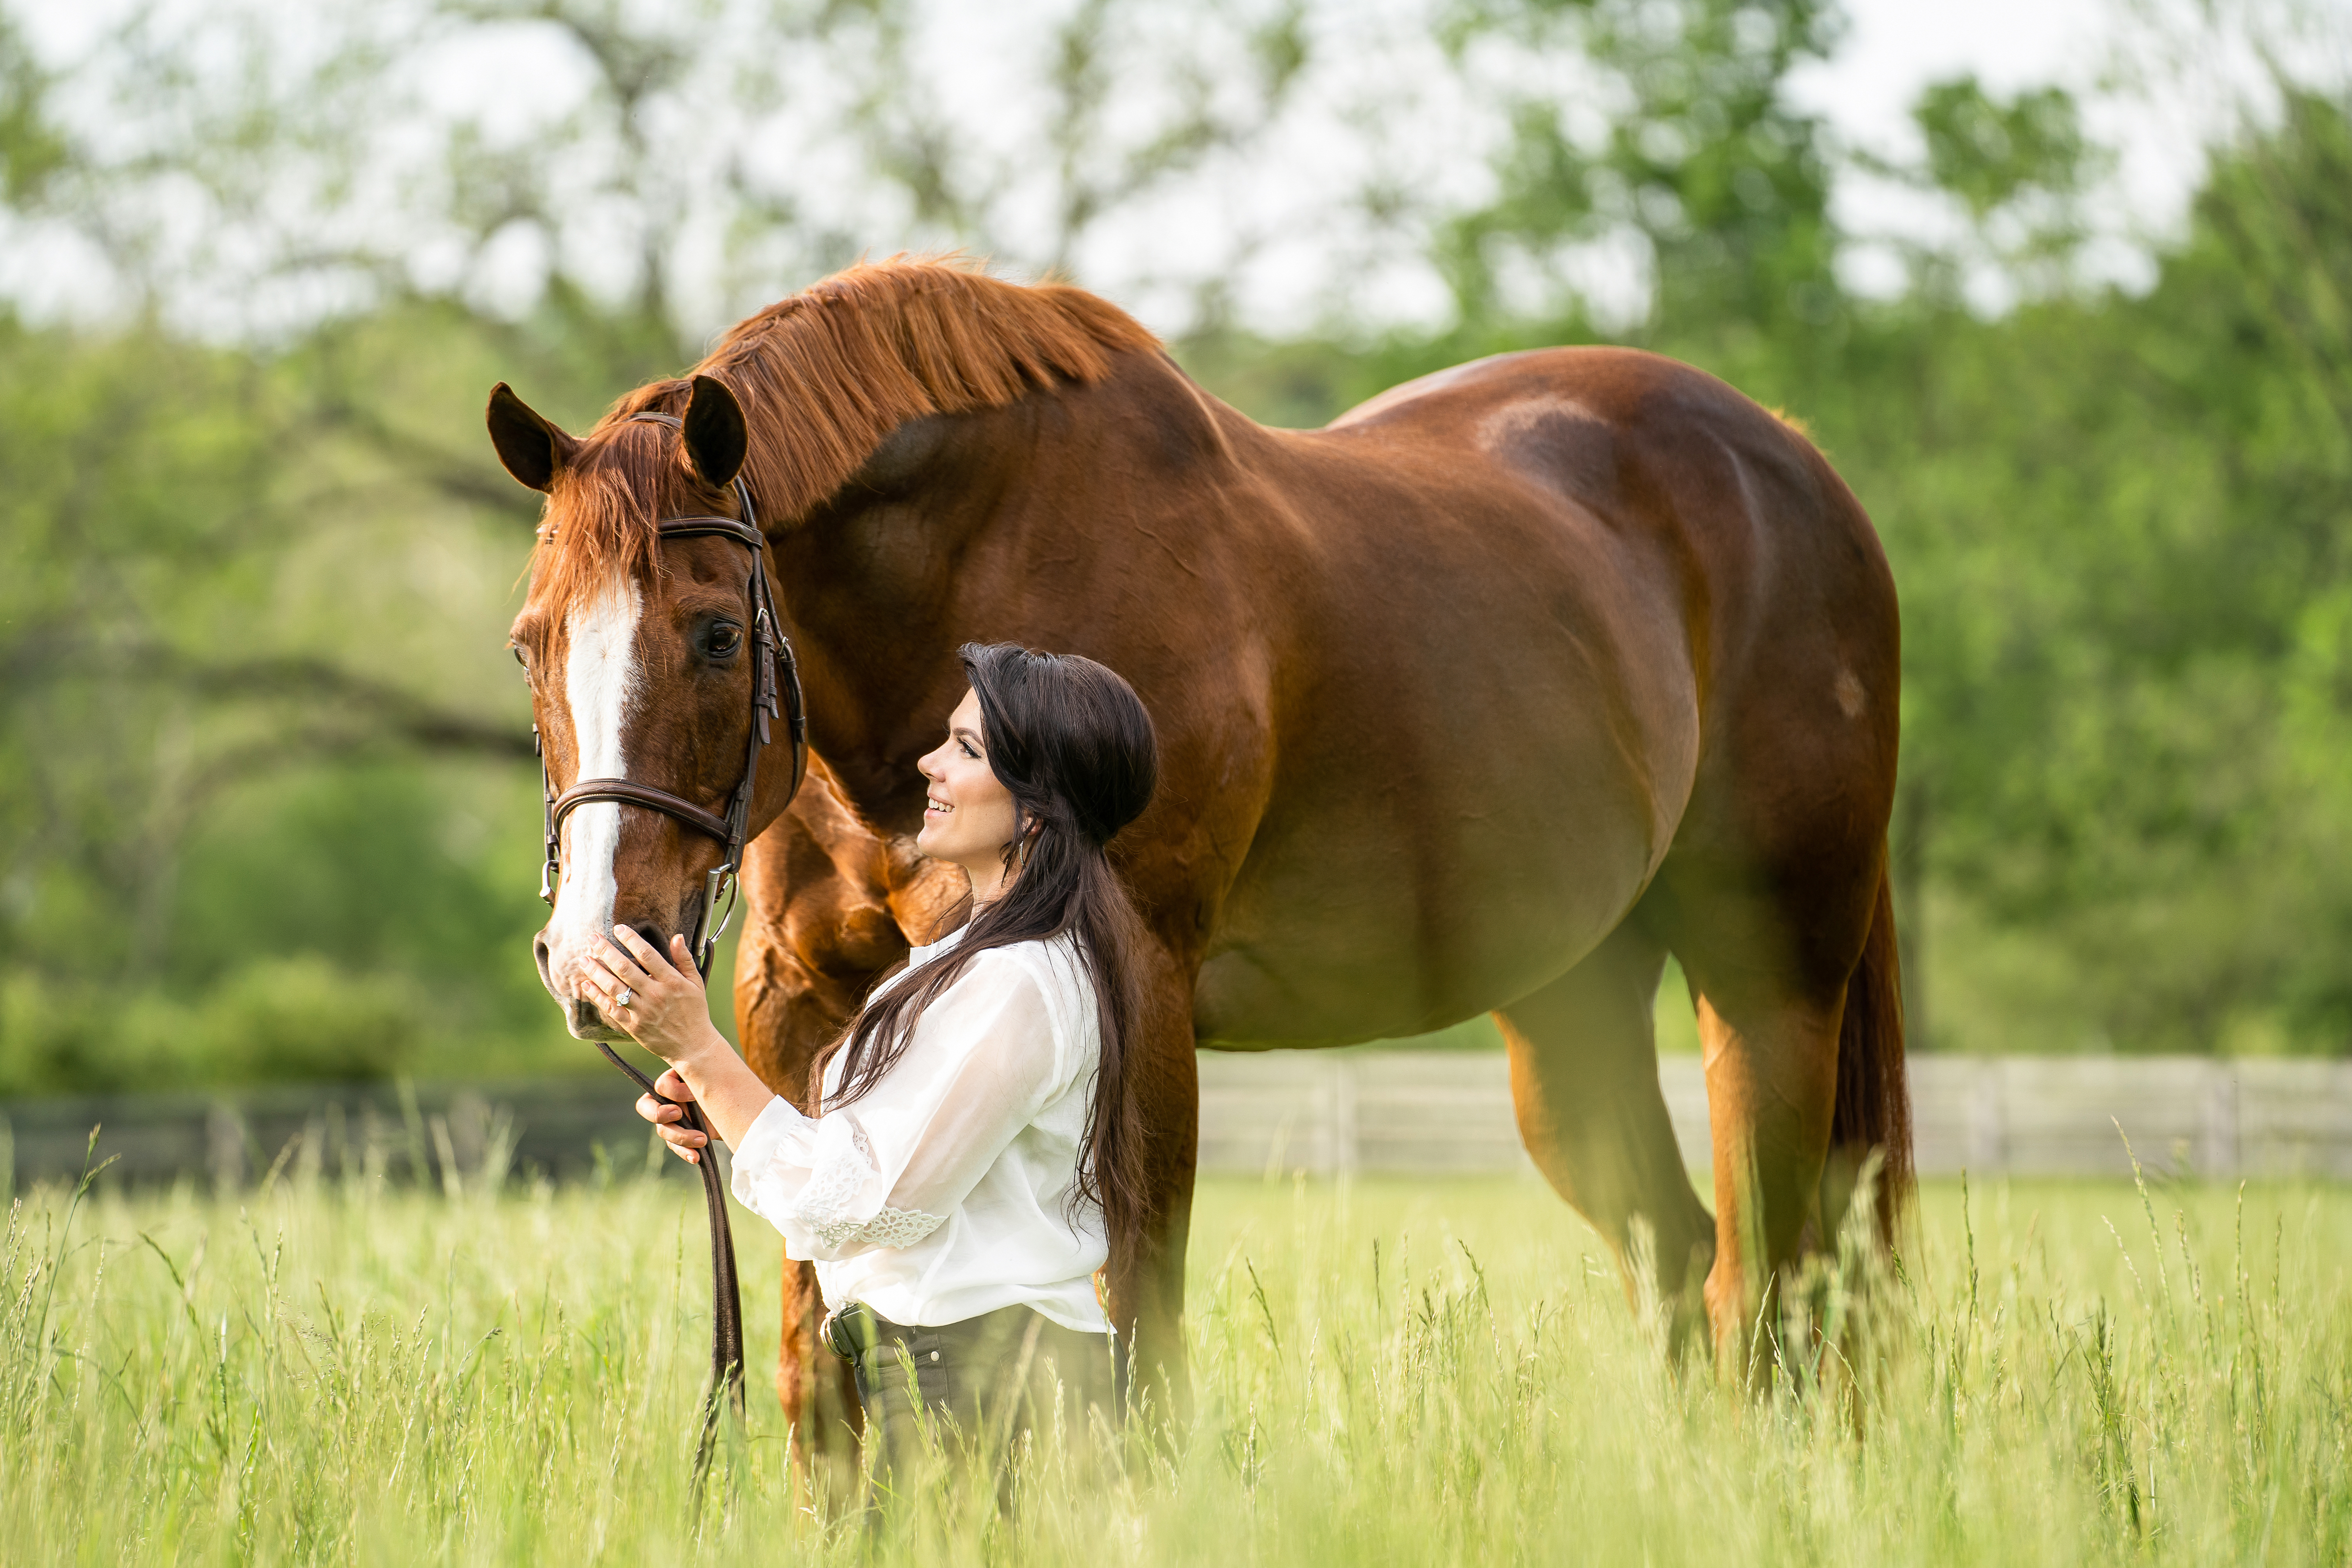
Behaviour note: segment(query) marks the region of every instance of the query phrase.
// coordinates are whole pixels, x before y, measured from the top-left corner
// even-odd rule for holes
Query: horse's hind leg
[[[1660,1089],[1654,1039],[1654,1004],[1666,950],[1627,921],[1567,974],[1496,1014],[1508,1047],[1514,1102],[1524,1143],[1552,1186],[1598,1228],[1615,1252],[1630,1297],[1649,1289],[1671,1314],[1675,1343],[1696,1325],[1701,1309],[1696,1287],[1707,1274],[1716,1244],[1714,1225],[1690,1184]]]
[[[1718,1352],[1726,1370],[1755,1376],[1764,1370],[1749,1334],[1759,1326],[1769,1331],[1780,1306],[1778,1287],[1820,1221],[1819,1198],[1834,1112],[1838,1034],[1843,1000],[1742,994],[1735,988],[1730,995],[1702,991],[1697,1019],[1705,1049],[1718,1230],[1717,1250],[1706,1293]]]
[[[1751,1332],[1777,1328],[1780,1286],[1820,1226],[1822,1186],[1836,1111],[1841,1026],[1847,981],[1870,924],[1878,863],[1874,856],[1853,855],[1813,880],[1725,892],[1717,880],[1704,901],[1676,900],[1685,875],[1669,862],[1664,894],[1675,916],[1673,941],[1698,996],[1698,1023],[1705,1053],[1717,1212],[1717,1247],[1705,1296],[1724,1371],[1753,1378],[1768,1370]]]

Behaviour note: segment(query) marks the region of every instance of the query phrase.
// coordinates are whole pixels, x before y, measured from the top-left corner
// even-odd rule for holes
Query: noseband
[[[698,970],[707,979],[715,946],[735,907],[761,752],[771,740],[771,720],[783,719],[793,749],[791,800],[805,777],[807,757],[803,695],[793,648],[777,624],[765,563],[765,547],[749,487],[739,472],[732,483],[741,517],[683,516],[661,520],[656,525],[662,542],[715,536],[740,543],[751,552],[749,582],[754,683],[743,773],[722,816],[659,786],[624,778],[583,778],[558,796],[541,755],[544,854],[541,896],[552,905],[562,873],[561,834],[565,818],[581,805],[602,801],[655,810],[723,844],[722,860],[706,878],[702,904],[690,944]],[[698,1104],[685,1104],[682,1125],[705,1134],[700,1170],[709,1225],[714,1296],[712,1373],[694,1471],[697,1500],[712,1458],[722,1392],[741,1414],[743,1352],[740,1298],[724,1192],[718,1173],[715,1142]],[[670,1105],[644,1074],[600,1040],[597,1047],[649,1096]],[[683,430],[680,417],[643,411],[628,418]]]

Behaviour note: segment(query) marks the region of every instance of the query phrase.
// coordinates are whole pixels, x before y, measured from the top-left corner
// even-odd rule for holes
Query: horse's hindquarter
[[[1668,851],[1690,791],[1700,749],[1689,554],[1677,529],[1628,481],[1622,430],[1539,364],[1468,366],[1417,396],[1395,395],[1322,433],[1265,433],[1235,444],[1271,515],[1266,527],[1293,569],[1269,574],[1261,613],[1270,658],[1271,787],[1247,855],[1224,898],[1201,978],[1196,1019],[1204,1042],[1230,1046],[1337,1041],[1434,1028],[1511,1000],[1567,969],[1618,922]]]

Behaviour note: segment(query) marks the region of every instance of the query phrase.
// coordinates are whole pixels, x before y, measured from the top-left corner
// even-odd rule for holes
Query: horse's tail
[[[1905,1060],[1905,1032],[1897,942],[1888,868],[1883,857],[1872,921],[1859,962],[1848,981],[1838,1048],[1836,1094],[1832,1130],[1832,1169],[1856,1173],[1874,1150],[1882,1157],[1875,1205],[1881,1238],[1891,1244],[1899,1215],[1915,1190],[1911,1119]]]

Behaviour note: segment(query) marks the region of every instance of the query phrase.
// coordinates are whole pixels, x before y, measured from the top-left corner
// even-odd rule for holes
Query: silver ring
[[[625,1010],[633,1006],[634,995],[633,989],[625,985],[615,1002],[616,1010]]]

